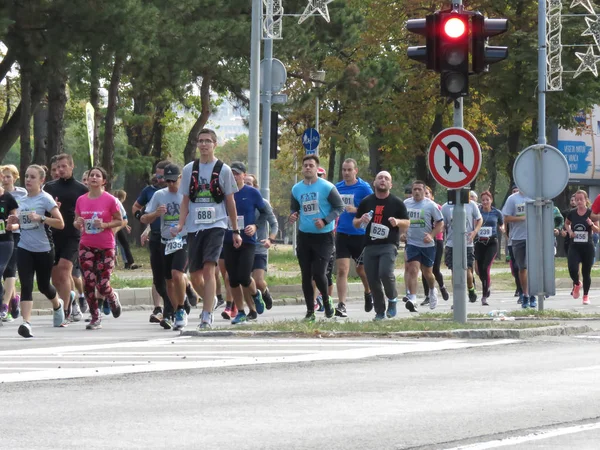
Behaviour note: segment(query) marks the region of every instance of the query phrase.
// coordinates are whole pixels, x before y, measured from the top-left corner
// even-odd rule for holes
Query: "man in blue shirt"
[[[314,289],[312,283],[313,278],[317,287],[322,294],[326,318],[332,318],[335,312],[332,301],[328,294],[326,272],[328,262],[333,250],[334,241],[333,232],[335,221],[343,211],[342,199],[334,185],[328,181],[317,176],[317,171],[320,162],[317,155],[306,155],[302,162],[302,174],[304,179],[292,187],[290,223],[299,222],[299,230],[297,240],[297,255],[300,267],[302,280],[302,287],[307,308],[306,321],[315,321],[314,306]]]
[[[345,302],[347,296],[348,286],[347,278],[350,266],[350,258],[355,260],[357,273],[361,279],[364,287],[365,311],[370,312],[373,307],[373,299],[366,276],[362,259],[363,257],[365,228],[355,228],[352,222],[361,200],[374,192],[369,184],[357,177],[358,172],[357,163],[354,159],[349,158],[342,163],[342,171],[343,181],[335,184],[344,205],[344,211],[340,216],[337,224],[335,245],[336,249],[337,271],[337,278],[336,282],[338,297],[338,304],[336,308],[336,316],[347,317]]]

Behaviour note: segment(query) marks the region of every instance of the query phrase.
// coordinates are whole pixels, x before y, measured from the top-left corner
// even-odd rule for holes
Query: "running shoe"
[[[474,289],[472,290],[468,290],[468,294],[469,302],[474,303],[477,301],[477,294],[475,290]]]
[[[314,322],[316,319],[314,312],[315,311],[307,311],[307,312],[303,320],[305,322]]]
[[[226,304],[224,303],[226,303],[221,294],[217,294],[217,302],[214,309],[216,310],[220,308]]]
[[[14,319],[11,313],[10,312],[6,312],[3,317],[0,314],[1,318],[1,321],[4,322],[9,323],[14,321]]]
[[[198,301],[198,297],[197,296],[193,290],[191,285],[189,282],[186,287],[186,294],[191,306],[196,307]]]
[[[527,309],[529,305],[529,300],[528,296],[523,295],[522,299],[521,306],[523,309]]]
[[[411,312],[418,312],[414,302],[407,298],[407,299],[405,303],[405,308]]]
[[[247,321],[255,321],[258,319],[258,315],[256,311],[252,311],[251,309],[247,315]]]
[[[583,298],[583,305],[589,305],[590,303],[589,297],[588,295],[584,295]]]
[[[66,318],[65,319],[60,325],[61,328],[66,328],[71,322],[70,317]]]
[[[579,283],[574,285],[572,295],[574,299],[578,299],[580,295],[581,283],[580,281]]]
[[[482,296],[481,301],[482,306],[489,306],[489,303],[487,301],[487,297],[483,297]]]
[[[97,330],[102,328],[100,315],[96,318],[92,318],[92,320],[86,325],[86,329],[89,330]]]
[[[396,316],[397,312],[397,299],[389,299],[388,301],[388,305],[386,313],[387,318],[392,318]],[[410,300],[406,303],[410,302]]]
[[[14,319],[18,318],[20,314],[20,295],[15,295],[15,296],[11,298],[9,305],[10,311],[10,313]]]
[[[240,324],[246,322],[247,318],[246,314],[244,311],[241,311],[231,320],[231,324],[234,325]]]
[[[155,307],[151,315],[150,316],[149,322],[152,323],[160,323],[160,322],[163,318],[162,309],[160,306],[156,306],[158,307]]]
[[[234,302],[232,305],[231,314],[231,316],[232,318],[236,316],[238,312],[238,309]]]
[[[529,307],[534,309],[537,308],[537,304],[536,297],[534,296],[530,296],[529,299]]]
[[[335,310],[335,316],[339,317],[344,318],[348,317],[346,307],[344,303],[338,303],[338,304]]]
[[[326,302],[324,302],[324,309],[326,318],[330,318],[334,317],[335,313],[335,309],[333,304],[333,300],[330,296]]]
[[[521,295],[520,291],[517,289],[516,291],[515,289],[514,297],[520,297]]]
[[[33,337],[31,325],[27,322],[23,322],[19,327],[18,330],[18,334],[23,337],[25,338],[29,338]]]
[[[517,304],[522,304],[523,300],[523,295],[521,292],[519,295],[518,301],[517,299]]]
[[[121,315],[122,309],[120,302],[118,293],[115,291],[113,291],[115,296],[114,300],[110,301],[110,299],[108,302],[110,309],[114,318],[118,318]],[[106,299],[105,301],[105,305],[107,303]]]
[[[70,318],[71,318],[73,322],[78,322],[82,320],[83,316],[79,305],[76,299],[74,297],[72,300],[71,306],[72,308]]]
[[[315,310],[319,312],[321,312],[325,311],[325,307],[324,307],[322,294],[319,293],[315,300]]]
[[[199,328],[204,329],[208,329],[212,328],[213,318],[213,314],[209,312],[203,311],[201,317],[201,322],[199,326]]]
[[[367,313],[372,311],[373,307],[373,297],[371,292],[364,294],[364,309]]]
[[[264,313],[265,308],[265,304],[263,300],[261,291],[257,289],[257,290],[256,294],[252,297],[254,301],[256,309],[256,310],[259,315]]]
[[[265,308],[268,310],[270,310],[272,308],[273,304],[273,300],[270,293],[268,289],[265,289],[265,291],[262,295],[265,304]]]
[[[86,300],[84,296],[82,295],[80,296],[79,297],[79,303],[80,309],[82,314],[85,314],[88,310],[88,305]]]
[[[191,306],[192,306],[187,297],[184,300],[184,309],[187,315],[189,315],[191,311]]]
[[[103,300],[103,311],[104,315],[109,315],[111,314],[111,310],[109,302],[106,298],[104,299]]]
[[[60,327],[65,320],[64,304],[63,300],[59,298],[59,305],[58,309],[53,310],[53,326],[56,327]]]
[[[382,321],[386,319],[385,313],[376,313],[375,317],[374,317],[373,321],[377,322],[378,321]]]
[[[160,326],[164,328],[165,330],[169,330],[173,329],[173,323],[171,319],[169,318],[163,318],[160,322]]]
[[[180,308],[176,311],[175,316],[174,329],[180,330],[187,326],[188,322],[188,315],[185,309],[181,308]]]
[[[233,316],[232,314],[232,310],[231,306],[226,306],[226,307],[221,313],[222,318],[226,320],[231,320]]]
[[[428,295],[427,297],[425,297],[424,301],[420,303],[420,306],[424,306],[429,305],[430,301],[430,299]]]
[[[6,319],[9,314],[8,309],[8,305],[4,304],[3,303],[0,307],[0,320],[3,320],[1,321],[5,322],[7,321]]]
[[[430,297],[429,295],[430,300],[429,305],[430,310],[434,310],[437,306],[438,302],[437,290],[438,289],[434,288],[430,291]]]
[[[444,301],[448,301],[449,299],[449,294],[446,287],[445,286],[441,286],[443,287],[440,287],[440,291],[442,295],[442,297]]]

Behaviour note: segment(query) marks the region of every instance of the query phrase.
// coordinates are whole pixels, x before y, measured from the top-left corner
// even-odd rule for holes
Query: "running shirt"
[[[111,249],[115,248],[115,236],[113,230],[110,228],[103,229],[95,227],[93,222],[97,218],[102,219],[102,222],[111,222],[115,213],[120,212],[117,198],[106,192],[104,192],[97,198],[90,199],[88,195],[81,196],[77,201],[75,209],[77,215],[84,219],[84,226],[80,241],[81,245],[92,248],[105,249]]]
[[[357,178],[357,182],[351,185],[347,185],[345,181],[338,182],[335,186],[339,193],[343,203],[344,207],[349,206],[358,207],[363,199],[369,195],[373,194],[373,191],[370,185],[360,178]],[[355,214],[344,211],[338,219],[336,232],[352,235],[365,235],[365,230],[361,228],[355,228],[352,223],[355,216]]]
[[[343,211],[343,202],[337,190],[333,184],[326,180],[319,178],[314,183],[306,184],[303,180],[293,186],[291,198],[291,213],[299,212],[299,231],[306,233],[312,233],[319,234],[332,232],[335,224],[335,220]],[[323,228],[319,229],[315,226],[315,219],[322,219],[326,224]]]
[[[13,237],[12,232],[7,229],[6,221],[11,211],[18,209],[18,204],[14,197],[6,191],[0,196],[0,242],[10,241],[11,242],[13,241]]]
[[[189,233],[207,229],[220,228],[227,229],[228,225],[228,218],[225,199],[220,203],[215,202],[209,190],[198,189],[195,199],[190,198],[188,215],[186,219],[186,228]],[[228,195],[236,193],[238,189],[230,167],[224,163],[219,175],[219,184],[224,194]],[[198,184],[209,186],[213,169],[217,161],[216,157],[212,162],[205,164],[199,163]],[[183,168],[181,181],[179,189],[179,193],[189,196],[190,190],[190,184],[194,161],[192,161]]]
[[[244,233],[244,228],[249,225],[256,224],[256,210],[266,213],[266,207],[263,199],[259,191],[254,187],[243,185],[234,195],[237,213],[237,225],[236,229],[240,230],[240,235],[242,238],[243,243],[250,243],[255,244],[257,241],[257,235],[249,236]],[[228,227],[223,241],[229,243],[233,242],[233,229],[228,219]]]
[[[475,230],[476,222],[482,218],[479,208],[476,202],[470,200],[469,203],[464,205],[466,222],[466,231],[467,235]],[[442,213],[446,229],[446,247],[453,247],[453,213],[454,205],[446,203],[442,207]],[[467,247],[473,247],[473,240],[467,239]]]
[[[271,234],[277,234],[279,230],[279,226],[275,215],[269,202],[265,199],[263,199],[267,210],[263,213],[260,213],[260,211],[256,210],[257,240],[256,245],[255,254],[261,254],[268,255],[268,249],[260,242],[266,239]]]
[[[592,227],[586,222],[590,216],[592,211],[589,207],[583,216],[579,215],[576,208],[574,208],[568,213],[567,218],[571,223],[571,228],[574,235],[571,240],[571,244],[580,245],[593,245],[593,236]]]
[[[21,199],[27,196],[27,191],[26,189],[21,187],[15,186],[13,191],[11,192],[10,192],[5,189],[5,193],[6,192],[10,193],[17,202],[19,204]],[[20,228],[19,228],[15,230],[11,232],[13,233],[19,233],[20,235]]]
[[[34,222],[29,218],[29,214],[33,212],[43,216],[50,212],[57,204],[53,197],[45,191],[41,191],[40,193],[34,196],[27,196],[21,199],[18,211],[19,221],[21,232],[21,238],[17,247],[32,252],[49,252],[52,248],[52,241],[48,227],[40,222]]]
[[[145,211],[147,213],[152,213],[156,211],[160,205],[165,205],[166,209],[166,213],[157,220],[153,221],[159,223],[161,238],[165,240],[170,240],[175,237],[171,234],[171,228],[177,226],[179,221],[181,204],[183,200],[183,194],[178,192],[172,193],[167,187],[157,191],[153,196],[147,205]],[[187,233],[185,226],[178,236],[185,236]]]
[[[150,201],[154,195],[159,189],[153,185],[149,185],[144,188],[137,199],[136,202],[143,207],[147,205]],[[155,221],[150,224],[151,233],[156,235],[160,234],[160,230],[161,226],[160,221]]]
[[[50,194],[60,205],[59,208],[65,224],[64,229],[60,230],[53,228],[51,229],[53,236],[60,237],[66,239],[70,238],[79,239],[81,232],[73,226],[75,215],[75,207],[77,199],[89,191],[86,186],[72,177],[66,180],[61,178],[48,182],[43,186],[43,190]]]
[[[410,221],[410,225],[407,234],[407,245],[413,245],[419,247],[435,247],[435,239],[428,243],[424,242],[425,235],[431,232],[436,224],[443,219],[442,215],[436,204],[431,199],[423,198],[420,202],[416,202],[412,197],[404,200],[404,204],[407,210],[408,216]]]
[[[477,239],[484,241],[490,238],[497,238],[497,227],[504,224],[502,213],[496,208],[492,206],[491,211],[487,212],[483,210],[483,206],[479,208],[483,222],[481,227],[477,235]]]
[[[354,217],[359,218],[366,213],[373,210],[374,216],[365,229],[366,237],[364,241],[365,246],[388,244],[394,244],[397,248],[399,245],[400,231],[398,227],[391,226],[389,219],[393,217],[397,219],[409,220],[409,218],[406,206],[401,199],[391,194],[384,199],[377,198],[376,194],[371,194],[362,200]]]
[[[526,215],[526,202],[531,200],[530,198],[523,195],[519,192],[517,192],[509,196],[502,210],[502,214],[505,216],[512,216],[521,217]],[[510,222],[510,237],[511,241],[519,241],[527,239],[527,232],[526,221]]]

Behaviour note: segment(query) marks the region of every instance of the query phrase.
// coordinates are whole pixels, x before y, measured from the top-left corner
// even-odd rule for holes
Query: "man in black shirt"
[[[372,291],[376,315],[374,320],[382,320],[386,317],[385,297],[388,297],[388,316],[393,318],[396,314],[397,291],[394,270],[399,244],[400,233],[405,233],[409,226],[409,219],[407,210],[402,200],[390,193],[392,185],[392,179],[389,172],[383,171],[377,174],[374,183],[375,193],[364,198],[359,206],[352,224],[356,227],[362,227],[366,229],[363,259],[367,278]]]
[[[79,242],[81,235],[80,231],[74,227],[75,211],[75,205],[78,198],[88,192],[88,187],[73,178],[74,163],[71,154],[59,154],[56,158],[56,170],[58,178],[45,184],[43,189],[56,200],[65,223],[64,229],[51,228],[55,251],[54,265],[52,269],[52,282],[64,302],[65,318],[65,326],[71,311],[71,301],[74,300],[75,294],[71,292],[73,264],[77,261],[79,252]],[[77,308],[72,319],[81,320],[81,314]]]

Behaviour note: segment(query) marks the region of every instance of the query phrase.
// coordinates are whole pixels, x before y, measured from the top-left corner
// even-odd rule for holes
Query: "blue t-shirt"
[[[335,185],[345,206],[343,207],[349,206],[358,207],[362,199],[373,193],[373,191],[368,183],[358,177],[356,184],[350,185],[346,185],[345,181],[342,180]],[[365,229],[354,227],[352,221],[356,214],[345,211],[339,216],[337,227],[337,232],[352,235],[365,235]]]
[[[150,185],[144,188],[136,201],[142,206],[146,206],[150,201],[153,196],[159,189],[154,186]],[[161,224],[159,220],[156,220],[150,224],[151,232],[153,233],[160,234],[161,230]]]
[[[292,196],[299,206],[299,231],[306,233],[312,233],[319,234],[332,232],[335,225],[335,221],[331,221],[321,229],[317,228],[314,221],[317,219],[325,219],[331,212],[333,208],[331,204],[328,200],[331,190],[336,188],[333,184],[319,177],[313,184],[307,184],[302,180],[292,187]]]
[[[256,243],[256,232],[253,236],[249,236],[244,233],[245,226],[256,224],[256,212],[257,208],[261,213],[266,213],[266,206],[260,192],[256,189],[250,186],[244,185],[238,192],[234,193],[234,199],[236,204],[237,216],[237,227],[240,231],[243,243]],[[228,219],[228,228],[225,234],[224,241],[229,243],[233,242],[233,234],[231,225]]]
[[[479,207],[483,221],[482,225],[478,233],[477,238],[485,240],[491,238],[489,237],[497,238],[497,227],[503,224],[503,218],[502,214],[499,210],[494,207],[488,212],[484,211],[482,207]]]

